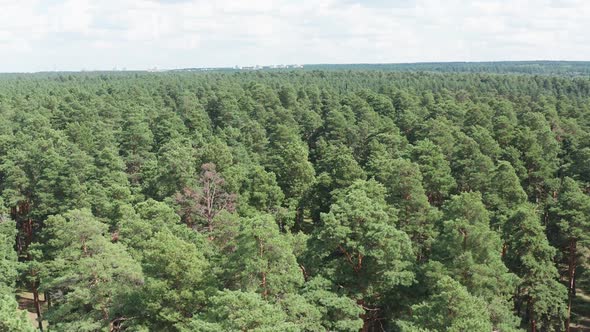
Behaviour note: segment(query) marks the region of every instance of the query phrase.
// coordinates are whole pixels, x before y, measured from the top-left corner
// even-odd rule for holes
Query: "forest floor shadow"
[[[571,332],[590,332],[590,278],[588,278],[589,272],[584,265],[581,269],[580,278],[578,279],[575,298],[573,298]]]
[[[36,328],[38,327],[36,310],[35,309],[33,298],[33,294],[29,292],[23,292],[25,291],[17,293],[17,300],[19,307],[19,309],[27,311],[27,315],[33,326]],[[46,311],[46,305],[44,295],[40,293],[40,299],[41,309],[42,313]],[[47,330],[48,323],[44,319],[43,324],[43,328]]]

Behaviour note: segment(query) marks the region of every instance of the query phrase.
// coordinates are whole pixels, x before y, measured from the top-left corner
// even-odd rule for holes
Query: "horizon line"
[[[304,66],[348,66],[363,65],[368,66],[391,65],[395,66],[406,65],[463,64],[492,64],[496,63],[500,64],[513,63],[577,63],[579,64],[590,63],[590,60],[548,60],[539,59],[535,60],[489,60],[467,61],[458,60],[448,61],[428,61],[406,62],[361,62],[339,63],[307,63],[297,64],[293,63],[285,64],[263,64],[249,65],[217,66],[189,67],[163,68],[154,67],[142,69],[126,69],[126,67],[106,69],[99,69],[61,70],[22,71],[8,72],[4,72],[0,71],[0,74],[36,74],[59,73],[125,73],[123,72],[131,73],[184,71],[195,70],[204,71],[227,70],[240,70],[249,71],[253,68],[258,69],[273,69],[277,70],[284,69],[305,69]]]

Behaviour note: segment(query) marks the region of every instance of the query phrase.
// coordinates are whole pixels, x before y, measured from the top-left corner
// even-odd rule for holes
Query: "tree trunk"
[[[362,300],[357,300],[357,304],[359,305],[365,310],[363,314],[360,315],[360,317],[363,321],[363,326],[361,330],[361,332],[368,332],[370,328],[370,318],[368,313],[366,309],[364,304],[365,304],[364,300],[360,299]]]
[[[531,332],[535,332],[537,331],[535,315],[534,310],[534,304],[531,298],[529,297],[527,301],[527,305],[526,314],[527,312],[526,318],[530,321],[531,327]]]
[[[468,235],[467,230],[462,230],[460,231],[463,236],[462,246],[463,252],[465,252],[467,248],[467,243]]]
[[[362,332],[368,332],[370,327],[370,323],[368,319],[367,318],[363,318],[363,323]]]
[[[32,285],[32,289],[34,305],[36,312],[38,324],[38,327],[41,332],[43,331],[43,327],[42,322],[43,321],[40,304],[37,282],[35,280]]]
[[[267,283],[267,278],[266,271],[261,271],[261,278],[262,296],[265,300],[266,299],[268,294]],[[263,259],[264,255],[264,244],[262,241],[262,239],[258,239],[259,243],[259,250],[260,258]]]
[[[303,224],[304,214],[303,207],[300,203],[296,210],[295,221],[294,229],[297,230],[303,230]],[[285,231],[284,227],[281,231]]]
[[[567,316],[565,324],[565,330],[568,332],[570,331],[570,324],[572,304],[573,297],[575,296],[575,277],[576,269],[577,241],[574,239],[570,239],[569,248],[568,276],[568,307]]]
[[[31,261],[32,259],[30,252],[28,252],[29,247],[33,241],[34,233],[34,221],[29,215],[31,206],[30,199],[23,200],[11,209],[11,217],[17,223],[18,233],[16,241],[18,257],[25,256],[26,261]],[[33,301],[37,317],[39,331],[43,332],[43,320],[40,303],[38,287],[38,281],[36,276],[37,272],[34,269],[30,271],[33,282],[30,283],[31,291],[33,295]]]
[[[262,272],[261,274],[262,276],[262,280],[261,285],[263,289],[262,296],[265,300],[267,298],[268,292],[267,285],[266,272]]]

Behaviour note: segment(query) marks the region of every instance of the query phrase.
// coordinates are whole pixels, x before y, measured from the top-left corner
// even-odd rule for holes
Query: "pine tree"
[[[418,165],[423,178],[424,189],[430,203],[435,205],[440,206],[444,200],[456,186],[455,180],[452,176],[449,162],[445,158],[440,148],[431,141],[427,139],[416,142],[411,149],[412,160]]]
[[[545,235],[545,228],[540,224],[540,219],[533,206],[529,204],[524,204],[516,210],[512,217],[508,220],[505,226],[505,238],[507,238],[507,250],[505,258],[506,264],[512,272],[516,274],[521,280],[517,293],[515,294],[516,310],[523,320],[529,327],[531,331],[541,330],[554,331],[560,331],[567,314],[567,307],[565,303],[567,296],[566,288],[558,280],[558,271],[554,264],[556,249],[550,245]]]
[[[37,331],[31,324],[26,314],[26,312],[18,309],[18,304],[14,298],[14,294],[7,294],[0,292],[0,331],[13,332],[32,332]]]
[[[265,299],[277,297],[294,292],[303,282],[303,275],[293,252],[291,235],[279,233],[279,227],[274,219],[269,215],[260,215],[240,221],[242,226],[235,238],[235,249],[229,256],[229,270],[225,275],[227,282],[225,287],[259,293]]]
[[[47,313],[46,317],[52,327],[59,330],[94,331],[100,329],[124,325],[129,317],[125,316],[126,307],[125,300],[144,282],[139,264],[131,258],[123,244],[111,242],[111,237],[107,230],[107,225],[95,219],[89,210],[73,210],[66,213],[48,218],[42,236],[47,241],[37,247],[44,252],[41,285],[43,289],[52,295],[52,305]]]
[[[488,314],[485,301],[478,297],[471,295],[463,285],[447,276],[443,276],[437,282],[432,296],[422,303],[412,306],[412,315],[410,321],[399,321],[398,325],[401,331],[452,331],[456,332],[465,331],[492,331],[493,326]]]
[[[398,211],[398,222],[400,229],[409,235],[418,261],[424,260],[428,257],[433,239],[436,237],[436,233],[434,223],[438,216],[438,211],[430,205],[422,184],[422,176],[420,172],[420,168],[415,164],[408,160],[399,158],[392,160],[384,158],[380,158],[378,162],[372,161],[375,169],[377,170],[374,176],[376,180],[384,184],[387,189],[387,202],[395,207]]]
[[[490,217],[482,202],[481,194],[471,192],[454,196],[443,205],[444,214],[440,232],[433,246],[433,252],[432,259],[443,263],[447,270],[449,275],[466,287],[470,294],[477,296],[485,301],[489,319],[496,330],[508,331],[517,329],[519,324],[510,310],[510,303],[518,282],[518,278],[508,271],[501,258],[502,242],[499,234],[490,229]]]
[[[582,256],[579,249],[590,247],[590,197],[582,191],[576,181],[571,178],[567,177],[563,180],[558,198],[557,203],[553,210],[557,218],[556,222],[560,232],[559,236],[563,242],[563,254],[567,262],[568,309],[566,327],[569,332],[572,304],[572,300],[576,292],[576,271]]]
[[[407,235],[396,228],[395,216],[385,201],[385,188],[373,180],[367,181],[357,180],[354,184],[342,192],[327,214],[322,214],[322,223],[313,234],[311,240],[310,253],[320,265],[311,266],[310,270],[315,271],[342,287],[348,296],[356,301],[366,311],[362,316],[364,322],[363,329],[366,330],[379,321],[380,298],[394,287],[412,284],[414,275],[410,270],[413,252]]]
[[[25,312],[18,309],[18,305],[15,299],[15,281],[17,280],[19,264],[17,260],[17,255],[13,247],[16,239],[17,231],[15,223],[2,214],[3,203],[0,199],[0,331],[13,332],[31,332],[35,331]]]
[[[492,185],[489,191],[486,192],[484,197],[487,205],[493,213],[493,217],[492,224],[500,233],[507,219],[511,216],[515,209],[523,204],[527,201],[527,197],[526,193],[522,188],[518,177],[514,169],[510,163],[506,161],[499,161],[494,171],[492,179]]]

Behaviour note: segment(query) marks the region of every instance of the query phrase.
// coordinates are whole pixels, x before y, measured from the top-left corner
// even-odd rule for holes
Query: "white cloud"
[[[156,66],[163,68],[198,66],[225,66],[237,64],[391,62],[550,59],[589,60],[590,2],[583,0],[449,0],[299,0],[220,0],[214,1],[196,0],[28,0],[0,0],[0,71],[29,71],[59,69],[106,69],[121,67],[141,69]]]

